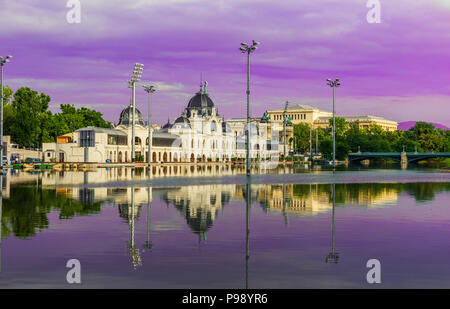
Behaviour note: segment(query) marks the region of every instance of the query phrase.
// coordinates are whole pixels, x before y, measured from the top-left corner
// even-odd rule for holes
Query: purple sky
[[[16,89],[23,85],[51,95],[51,110],[56,111],[61,102],[98,109],[109,121],[117,122],[120,110],[129,104],[130,91],[126,85],[135,62],[145,63],[143,80],[156,82],[160,90],[153,95],[153,121],[161,123],[180,114],[190,98],[199,88],[200,72],[209,83],[208,91],[224,118],[246,116],[246,57],[238,51],[240,42],[254,39],[261,42],[260,48],[252,56],[252,116],[261,116],[266,109],[282,108],[284,101],[315,106],[331,111],[331,89],[326,85],[325,78],[340,77],[342,85],[337,92],[336,110],[339,115],[371,114],[399,121],[414,120],[435,121],[450,127],[450,0],[381,0],[381,24],[368,24],[366,0],[290,0],[276,1],[248,0],[107,0],[81,0],[81,24],[69,24],[66,20],[66,0],[3,0],[0,12],[0,55],[14,55],[5,72],[6,84]],[[147,115],[147,95],[142,89],[137,90],[137,107]]]

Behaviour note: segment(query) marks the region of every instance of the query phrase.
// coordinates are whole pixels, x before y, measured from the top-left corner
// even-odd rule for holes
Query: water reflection
[[[248,289],[249,284],[248,280],[249,278],[248,273],[249,275],[249,270],[250,246],[249,238],[250,236],[250,218],[251,196],[251,177],[247,174],[246,181],[246,256],[245,258],[246,264],[245,268],[246,272],[245,288]]]
[[[93,247],[73,241],[67,252],[87,252],[84,257],[103,266],[103,255],[107,251],[110,264],[102,270],[114,272],[119,269],[129,271],[129,266],[136,270],[130,280],[151,272],[145,279],[173,283],[184,279],[170,275],[206,270],[193,281],[204,283],[215,270],[214,262],[224,266],[216,270],[235,287],[256,287],[269,280],[263,276],[273,276],[274,282],[283,279],[277,272],[283,272],[287,282],[294,282],[299,275],[306,275],[311,270],[317,271],[318,277],[309,277],[321,282],[320,271],[323,276],[338,272],[345,282],[349,263],[362,266],[359,260],[355,261],[355,252],[365,259],[373,244],[383,244],[375,249],[381,255],[395,251],[401,261],[403,252],[408,252],[408,246],[417,246],[409,240],[420,241],[417,235],[423,235],[438,228],[442,222],[435,222],[450,215],[443,206],[450,196],[442,193],[450,192],[450,183],[387,183],[347,184],[254,184],[251,177],[241,184],[219,184],[153,187],[148,183],[131,182],[125,186],[50,186],[44,185],[45,174],[26,174],[22,180],[6,176],[3,182],[3,202],[0,206],[0,233],[3,238],[14,236],[3,242],[3,250],[15,257],[14,267],[18,265],[25,242],[20,239],[33,239],[26,243],[37,246],[52,238],[56,247],[68,238],[76,239],[85,233],[92,235]],[[81,174],[84,183],[95,181],[91,174]],[[433,199],[437,200],[432,211],[422,205]],[[154,226],[166,226],[175,222],[176,229],[159,229]],[[58,219],[64,221],[54,229],[47,231]],[[202,250],[194,250],[198,238],[203,245]],[[339,252],[345,248],[345,259],[340,260]],[[89,216],[76,220],[70,225],[71,218]],[[429,250],[437,250],[432,241]],[[32,238],[39,233],[47,233],[41,237]],[[4,265],[4,275],[11,266]],[[362,248],[367,240],[374,242]],[[338,264],[331,268],[324,263]],[[120,239],[104,245],[108,240]],[[48,252],[41,249],[41,257]],[[233,270],[239,273],[233,278]],[[206,246],[207,233],[210,240]],[[261,266],[267,271],[259,272]],[[152,256],[147,260],[145,254]]]
[[[129,254],[130,254],[132,260],[132,264],[134,268],[135,268],[142,265],[142,262],[139,250],[140,249],[135,247],[135,194],[134,181],[131,185],[131,205],[130,225],[129,223],[130,229],[130,240],[128,243]]]
[[[420,183],[390,184],[336,184],[333,191],[328,184],[286,184],[280,185],[242,184],[222,184],[158,188],[132,186],[119,188],[103,187],[59,187],[51,189],[42,186],[17,184],[8,185],[3,191],[9,190],[7,194],[3,194],[1,234],[3,238],[7,238],[12,234],[20,238],[30,237],[48,228],[49,222],[47,215],[52,211],[57,211],[59,219],[70,219],[74,217],[100,213],[103,204],[111,204],[118,205],[118,215],[132,226],[134,221],[140,218],[142,206],[147,206],[147,220],[150,221],[150,204],[155,196],[176,208],[184,218],[193,233],[198,234],[200,239],[206,239],[206,233],[211,228],[218,215],[228,203],[244,201],[250,205],[250,201],[256,202],[264,212],[274,215],[280,214],[287,226],[289,222],[289,217],[312,216],[333,211],[333,198],[337,207],[352,207],[377,208],[396,204],[400,194],[406,193],[413,197],[419,204],[424,201],[434,199],[437,194],[450,191],[450,183]],[[148,243],[145,247],[150,249],[150,229],[148,226]]]
[[[331,223],[332,229],[332,242],[331,247],[332,247],[331,251],[326,258],[326,262],[329,263],[333,263],[337,264],[339,259],[339,253],[335,251],[335,191],[336,193],[335,185],[334,183],[330,186],[332,186],[332,225]]]

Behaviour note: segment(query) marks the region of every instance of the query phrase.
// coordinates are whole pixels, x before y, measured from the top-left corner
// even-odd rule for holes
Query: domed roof
[[[133,109],[131,105],[127,107],[121,112],[119,121],[119,125],[123,125],[127,126],[132,125],[132,119]],[[136,107],[135,109],[135,124],[138,125],[144,126],[145,125],[143,119],[142,114]]]
[[[190,122],[187,118],[180,116],[175,121],[173,126],[175,127],[186,128],[190,128]]]
[[[202,108],[206,107],[210,108],[214,107],[214,103],[213,102],[209,97],[207,93],[200,91],[195,94],[190,100],[187,107],[188,109],[197,108]]]

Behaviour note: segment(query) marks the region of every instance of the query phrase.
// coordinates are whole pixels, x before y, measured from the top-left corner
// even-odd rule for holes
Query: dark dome
[[[189,102],[187,107],[188,109],[197,108],[202,108],[206,107],[210,108],[214,107],[214,103],[213,102],[209,97],[207,93],[202,92],[198,92],[195,96],[191,98]]]
[[[129,106],[123,110],[122,111],[120,115],[119,124],[120,125],[124,125],[129,126],[127,125],[132,125],[132,115],[133,111],[132,106]],[[138,125],[144,126],[145,125],[143,119],[142,114],[136,107],[135,109],[135,124]]]
[[[179,117],[175,120],[174,125],[176,127],[187,128],[189,127],[190,129],[190,123],[188,119],[184,117],[180,116],[182,117]]]

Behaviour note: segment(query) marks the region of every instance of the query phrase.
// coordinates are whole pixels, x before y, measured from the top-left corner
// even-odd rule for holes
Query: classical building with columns
[[[325,128],[329,126],[329,121],[332,117],[332,113],[318,109],[318,108],[306,105],[298,105],[289,106],[286,111],[286,116],[290,118],[293,124],[304,123],[311,124],[313,129],[319,128]],[[389,131],[393,131],[397,130],[398,123],[397,122],[380,117],[367,115],[357,116],[346,116],[336,115],[336,117],[344,118],[347,122],[356,124],[361,128],[367,128],[373,124],[379,125],[383,129]],[[283,122],[283,117],[284,109],[280,109],[276,110],[268,110],[267,112],[273,121],[278,122]]]
[[[219,114],[214,103],[207,92],[207,82],[200,89],[189,101],[185,109],[179,117],[161,127],[152,127],[152,138],[150,158],[151,162],[218,162],[229,161],[233,158],[246,158],[246,119],[231,119],[227,122]],[[132,150],[132,105],[121,111],[118,125],[109,129],[93,127],[88,127],[79,129],[64,138],[58,138],[56,143],[43,143],[44,162],[53,162],[121,163],[132,162],[131,154]],[[272,126],[266,114],[262,119],[257,119],[250,124],[250,154],[252,158],[273,158],[279,156],[279,132]],[[136,161],[147,161],[149,157],[148,151],[149,147],[148,126],[144,121],[141,112],[135,107],[135,155]]]

